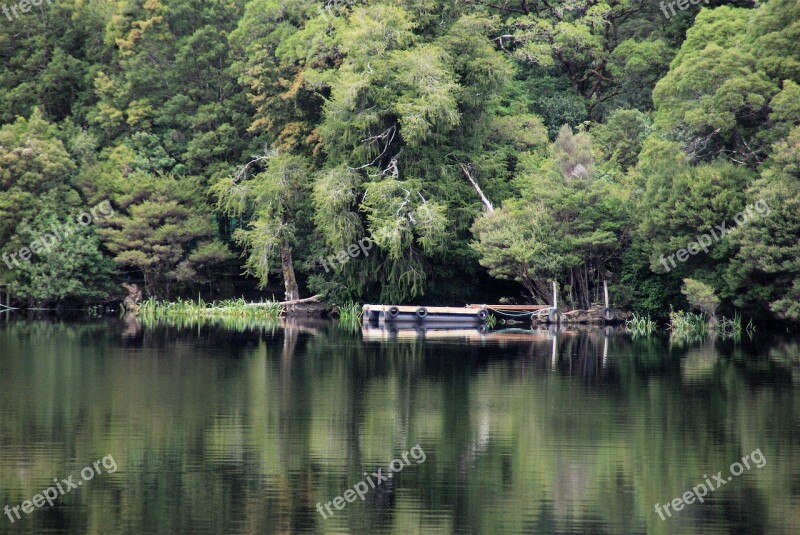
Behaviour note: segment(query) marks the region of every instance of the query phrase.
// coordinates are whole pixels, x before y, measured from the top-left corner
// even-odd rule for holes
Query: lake
[[[739,340],[689,341],[655,337],[635,339],[614,329],[420,332],[352,329],[330,322],[152,325],[110,320],[78,323],[18,320],[0,324],[0,506],[9,511],[0,519],[1,533],[135,534],[202,533],[505,534],[800,534],[800,344],[797,339],[759,333]]]

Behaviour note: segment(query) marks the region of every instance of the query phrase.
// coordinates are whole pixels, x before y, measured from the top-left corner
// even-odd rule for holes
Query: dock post
[[[602,320],[606,323],[613,323],[616,319],[616,314],[614,310],[610,307],[609,302],[609,298],[607,285],[607,281],[604,280],[604,303],[605,305],[601,313]]]
[[[552,281],[553,293],[553,306],[548,314],[548,322],[553,323],[559,325],[562,323],[562,316],[561,312],[558,308],[557,295],[557,284],[555,280]]]
[[[552,281],[553,293],[553,307],[558,309],[557,298],[556,281]]]
[[[10,318],[11,309],[10,304],[10,291],[8,288],[0,289],[0,308],[5,314],[5,321],[8,322]],[[5,309],[3,306],[3,294],[5,294]]]

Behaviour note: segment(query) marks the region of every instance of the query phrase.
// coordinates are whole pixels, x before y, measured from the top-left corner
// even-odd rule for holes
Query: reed
[[[672,335],[686,337],[694,335],[704,336],[708,334],[708,322],[704,313],[696,314],[689,312],[671,310],[669,316],[669,329]]]
[[[207,303],[199,297],[197,301],[180,299],[170,302],[161,302],[151,298],[141,304],[140,311],[140,316],[147,319],[154,320],[171,317],[202,318],[226,318],[277,319],[282,313],[282,306],[277,301],[262,301],[257,303],[247,302],[242,298],[224,300],[217,302]]]
[[[336,325],[339,329],[349,333],[354,333],[359,331],[361,327],[361,319],[363,311],[363,307],[357,303],[352,301],[348,301],[337,307],[339,316],[339,320]]]
[[[737,339],[741,337],[742,329],[742,318],[737,312],[732,319],[722,316],[715,327],[717,333],[724,338],[733,337]]]
[[[649,314],[646,316],[641,316],[633,313],[631,318],[626,321],[626,328],[634,337],[639,336],[649,336],[657,331],[657,324],[651,318]]]
[[[352,301],[348,301],[338,307],[340,321],[345,322],[357,322],[361,320],[363,309],[361,305]]]

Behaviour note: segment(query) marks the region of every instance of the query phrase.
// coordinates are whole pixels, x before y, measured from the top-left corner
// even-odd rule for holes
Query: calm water
[[[609,332],[519,332],[484,336],[477,332],[429,333],[348,332],[331,323],[255,326],[149,327],[110,321],[93,323],[16,322],[0,325],[0,507],[18,505],[69,476],[81,485],[17,519],[0,516],[0,533],[140,534],[197,533],[361,533],[722,534],[800,534],[800,343],[764,335],[752,341],[674,343],[658,338],[639,340]],[[662,521],[653,506],[669,502],[721,471],[725,480],[732,463],[757,450],[748,470]],[[351,502],[333,500],[390,462],[419,444],[400,473]],[[334,516],[324,520],[316,506],[330,501]]]

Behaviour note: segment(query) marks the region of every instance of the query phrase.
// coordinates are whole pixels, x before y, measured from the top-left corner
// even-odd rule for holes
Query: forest
[[[616,306],[657,316],[688,305],[682,287],[688,279],[711,289],[723,312],[790,322],[800,322],[800,2],[793,0],[678,3],[669,15],[653,0],[51,0],[20,1],[13,14],[0,15],[0,261],[0,285],[19,305],[39,307],[68,303],[107,303],[124,297],[123,283],[141,284],[146,297],[168,300],[180,297],[274,296],[279,300],[321,294],[331,301],[360,300],[451,304],[505,298],[521,303],[549,303],[551,282],[556,281],[566,305],[585,308],[601,299],[606,282]],[[79,225],[55,247],[43,248],[44,236],[105,202],[114,213]]]

